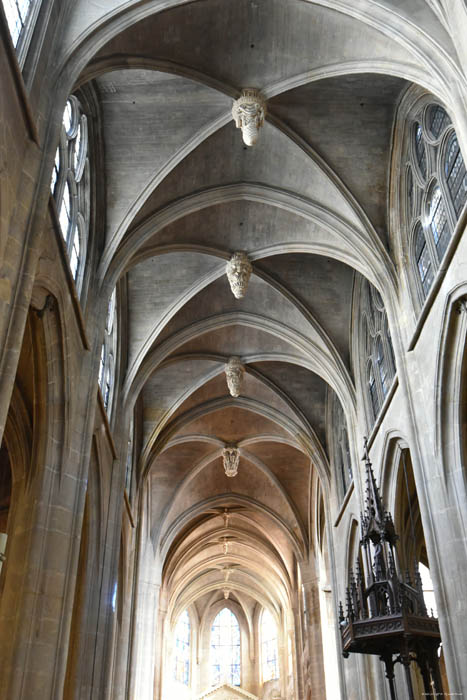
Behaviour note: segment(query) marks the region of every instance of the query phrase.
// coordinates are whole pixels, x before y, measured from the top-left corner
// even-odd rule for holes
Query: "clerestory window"
[[[368,411],[371,425],[373,425],[380,411],[395,374],[395,364],[391,338],[389,332],[387,316],[382,298],[378,291],[366,279],[362,286],[361,309],[363,336],[362,340],[364,368],[363,373],[366,383]]]
[[[278,649],[277,626],[270,612],[266,609],[264,609],[261,616],[261,656],[262,678],[263,683],[272,680],[279,678]]]
[[[2,0],[3,9],[8,26],[12,42],[16,50],[18,61],[21,67],[24,62],[40,6],[42,0]]]
[[[189,615],[186,609],[179,617],[175,630],[174,674],[174,680],[187,686],[190,684],[190,663],[191,629]]]
[[[420,303],[426,298],[447,248],[458,219],[467,200],[467,171],[456,134],[449,116],[442,106],[435,104],[428,104],[418,115],[411,125],[405,173],[407,227],[411,233],[410,246],[412,266]]]
[[[332,400],[332,411],[331,415],[332,421],[332,436],[333,450],[332,448],[334,466],[336,471],[336,476],[339,493],[343,499],[353,479],[352,471],[351,460],[346,418],[341,404],[336,394],[333,391]]]
[[[223,608],[216,617],[211,628],[211,685],[216,686],[222,683],[227,683],[234,686],[240,686],[241,680],[240,639],[240,628],[236,616],[227,608]]]
[[[89,168],[87,119],[82,110],[79,100],[74,96],[70,96],[66,104],[63,116],[60,143],[57,148],[51,180],[51,191],[55,199],[61,231],[66,245],[71,270],[79,294],[82,285],[90,218]]]
[[[22,34],[24,33],[30,12],[34,3],[33,0],[2,0],[4,10],[10,33],[13,43],[16,47]]]
[[[110,414],[114,382],[117,333],[116,302],[116,290],[115,288],[109,301],[104,338],[101,348],[101,352],[99,374],[99,384],[104,404],[108,414]]]

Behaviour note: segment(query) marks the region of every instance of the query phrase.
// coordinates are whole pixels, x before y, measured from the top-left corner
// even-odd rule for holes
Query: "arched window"
[[[366,280],[363,281],[361,295],[362,335],[361,344],[362,350],[362,372],[366,382],[368,411],[371,425],[376,420],[392,382],[395,372],[394,356],[387,318],[382,298],[378,291]]]
[[[215,686],[225,682],[235,686],[240,686],[241,679],[240,644],[240,629],[236,616],[227,608],[223,608],[216,617],[211,628],[211,684]]]
[[[51,181],[51,190],[56,203],[61,230],[64,238],[70,262],[71,271],[79,293],[83,275],[90,216],[89,195],[87,119],[83,113],[79,100],[74,96],[70,96],[64,110],[60,143],[57,149]]]
[[[418,223],[416,229],[414,238],[415,250],[415,257],[418,273],[422,287],[424,297],[428,293],[434,278],[433,268],[429,251],[426,241],[424,232],[420,223]]]
[[[261,618],[261,656],[262,678],[263,683],[275,679],[279,678],[278,653],[277,626],[270,612],[264,608]]]
[[[2,2],[12,41],[18,51],[25,43],[26,36],[28,33],[28,29],[31,29],[34,22],[35,16],[37,13],[39,4],[38,0],[2,0]]]
[[[411,233],[410,249],[414,276],[418,289],[420,301],[424,300],[430,289],[437,270],[446,251],[457,221],[467,200],[467,173],[457,137],[447,112],[439,104],[429,104],[422,109],[410,126],[405,179],[407,228]]]
[[[332,402],[332,410],[331,414],[332,426],[331,425],[333,448],[333,459],[336,472],[336,476],[341,497],[344,497],[353,479],[348,435],[346,418],[341,404],[336,394],[333,391]]]
[[[190,652],[191,632],[189,616],[186,609],[179,617],[175,631],[175,643],[174,666],[174,680],[188,686],[190,681]]]
[[[109,302],[104,335],[104,340],[101,349],[99,376],[99,383],[105,408],[110,413],[114,379],[117,332],[116,305],[116,291],[115,288]]]
[[[423,594],[425,604],[428,614],[433,614],[434,617],[438,617],[433,585],[429,569],[426,565],[419,561],[418,565],[420,577],[421,577]]]
[[[131,494],[133,477],[134,451],[134,414],[131,419],[127,451],[126,469],[125,478],[125,489],[127,493],[128,499],[131,500]]]

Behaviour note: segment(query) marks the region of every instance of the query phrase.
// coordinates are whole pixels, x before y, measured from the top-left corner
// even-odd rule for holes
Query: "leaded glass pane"
[[[376,382],[372,368],[370,366],[368,384],[369,392],[373,413],[373,419],[378,415],[380,409],[377,391]]]
[[[415,241],[415,252],[417,267],[424,294],[426,296],[432,284],[434,273],[424,233],[420,225],[417,229]]]
[[[341,475],[343,487],[344,494],[346,493],[349,486],[353,478],[351,464],[350,452],[350,448],[348,438],[347,429],[343,428],[340,442],[340,446],[342,455],[341,470]]]
[[[70,266],[74,280],[77,275],[79,264],[80,248],[79,231],[78,226],[75,226],[75,229],[73,239],[73,244],[70,257]]]
[[[17,46],[20,36],[25,25],[30,8],[32,4],[32,0],[2,0],[5,13],[11,37],[14,45]]]
[[[452,199],[456,215],[458,217],[465,203],[467,196],[467,174],[465,165],[455,133],[453,133],[449,140],[445,161],[445,172],[447,183]]]
[[[428,127],[430,132],[434,138],[438,138],[443,133],[445,129],[450,123],[450,119],[447,113],[441,106],[437,105],[433,105],[429,108],[428,117]]]
[[[241,669],[240,654],[240,629],[236,617],[228,608],[224,608],[218,614],[213,623],[211,630],[211,684],[216,685],[225,682],[235,686],[239,686],[241,681],[240,674]]]
[[[376,356],[378,368],[380,376],[383,395],[386,396],[388,390],[387,377],[387,369],[384,357],[383,347],[382,342],[380,336],[377,341]]]
[[[262,656],[262,672],[263,682],[279,678],[278,658],[277,627],[269,611],[264,609],[261,620],[261,634]]]
[[[71,221],[71,197],[70,186],[68,182],[66,182],[65,186],[62,200],[59,215],[59,221],[63,237],[67,241],[68,237],[69,229]]]
[[[75,173],[78,169],[82,139],[82,127],[80,122],[77,128],[77,132],[72,145],[73,152],[72,159],[72,166]]]
[[[440,259],[442,258],[449,242],[451,231],[450,233],[445,204],[439,186],[435,186],[432,190],[428,203],[428,221],[438,253]]]
[[[416,159],[421,173],[424,179],[426,178],[427,172],[427,162],[426,151],[423,137],[423,133],[421,125],[417,122],[415,126],[415,149]]]
[[[71,131],[73,123],[73,107],[69,99],[66,104],[63,116],[63,124],[66,132],[68,135]]]
[[[50,187],[52,194],[54,194],[56,183],[57,183],[60,169],[60,150],[61,149],[57,148],[55,158]]]
[[[185,685],[189,686],[190,668],[190,622],[188,612],[184,611],[178,620],[175,632],[175,651],[174,674],[174,679],[179,682]]]

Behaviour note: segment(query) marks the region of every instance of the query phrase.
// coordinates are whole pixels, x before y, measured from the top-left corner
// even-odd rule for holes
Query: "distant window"
[[[434,617],[437,617],[437,609],[434,592],[434,589],[430,573],[429,568],[419,561],[419,571],[422,583],[423,596],[426,608],[429,615],[433,614]]]
[[[263,682],[279,678],[278,651],[277,626],[270,612],[264,609],[261,618],[261,652],[262,678]]]
[[[336,394],[333,392],[332,403],[332,426],[333,456],[339,492],[343,499],[353,479],[348,435],[346,418],[341,404]]]
[[[418,223],[415,235],[415,258],[420,279],[425,297],[431,286],[433,279],[433,268],[431,258],[422,226]]]
[[[362,357],[362,372],[366,382],[368,411],[371,425],[375,422],[391,385],[395,372],[395,364],[391,338],[389,330],[387,316],[382,298],[378,291],[365,279],[362,286],[361,304],[362,324],[362,337],[361,341],[363,350]]]
[[[61,230],[66,244],[71,269],[78,291],[80,290],[83,274],[89,225],[89,190],[87,140],[87,118],[83,113],[79,100],[74,96],[70,96],[67,101],[63,115],[61,137],[59,146],[56,152],[50,187],[56,202]]]
[[[433,103],[424,108],[410,126],[411,141],[407,153],[405,186],[407,200],[407,228],[411,233],[411,257],[415,280],[418,288],[420,303],[424,300],[430,289],[459,217],[467,200],[467,171],[457,137],[448,114],[442,106]]]
[[[227,608],[223,608],[216,617],[211,628],[211,685],[215,686],[223,683],[227,683],[234,686],[240,686],[241,681],[240,642],[240,629],[236,616]]]
[[[23,35],[29,18],[32,7],[34,4],[33,0],[2,0],[3,5],[11,37],[14,45],[17,46],[21,36]]]
[[[132,417],[130,425],[127,452],[126,470],[125,479],[125,487],[129,500],[131,497],[132,480],[133,472],[133,451],[134,447],[133,443],[134,435],[134,418]]]
[[[99,383],[105,408],[110,413],[115,371],[115,360],[117,332],[116,307],[116,291],[115,288],[109,301],[104,338],[101,348],[101,352],[99,374]]]
[[[414,129],[415,127],[415,146],[416,160],[419,167],[420,172],[423,178],[426,178],[427,170],[427,162],[425,144],[423,138],[423,132],[420,123],[416,123]]]
[[[456,216],[459,216],[461,212],[466,199],[467,178],[466,167],[462,156],[457,138],[453,131],[450,138],[446,149],[445,164],[445,174],[448,187],[452,200]]]
[[[174,680],[188,686],[190,681],[190,650],[191,632],[189,616],[186,610],[180,616],[175,631],[175,646],[174,669]]]

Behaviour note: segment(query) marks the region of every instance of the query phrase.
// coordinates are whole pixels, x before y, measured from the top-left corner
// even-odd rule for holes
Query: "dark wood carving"
[[[361,530],[360,555],[357,559],[355,572],[350,571],[350,583],[346,591],[346,613],[341,602],[339,608],[339,620],[344,658],[351,653],[375,654],[384,662],[392,700],[396,700],[394,677],[394,665],[399,662],[404,666],[409,700],[415,700],[409,665],[414,662],[419,666],[423,680],[426,697],[435,697],[443,692],[440,675],[437,651],[441,641],[438,620],[428,613],[425,605],[418,562],[414,562],[414,571],[412,577],[407,570],[403,576],[398,566],[396,544],[398,539],[391,514],[384,509],[368,455],[367,446],[365,442],[366,482],[365,512],[361,516]]]

